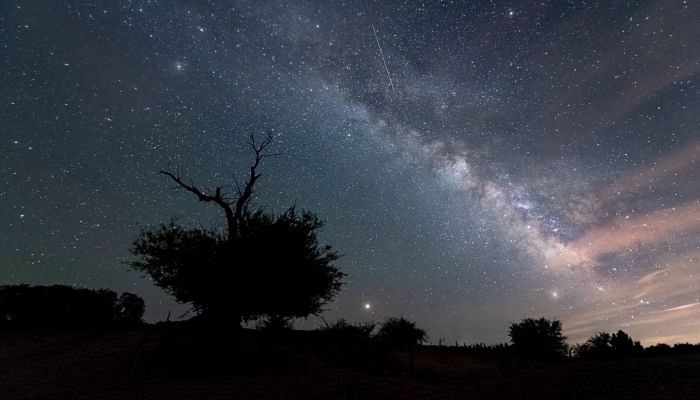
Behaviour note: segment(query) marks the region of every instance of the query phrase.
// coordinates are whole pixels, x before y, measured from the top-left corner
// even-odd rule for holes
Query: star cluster
[[[507,324],[526,316],[560,318],[571,341],[580,341],[596,332],[623,329],[644,343],[700,341],[700,91],[697,80],[700,69],[698,4],[681,0],[611,2],[393,1],[320,1],[238,2],[141,0],[52,2],[14,0],[0,4],[0,202],[0,283],[60,283],[134,291],[148,299],[148,319],[159,320],[170,310],[185,310],[122,264],[139,228],[177,217],[181,223],[220,226],[221,214],[173,188],[156,171],[178,165],[189,180],[213,187],[241,181],[251,157],[244,139],[251,133],[272,133],[278,157],[266,159],[255,203],[278,212],[293,203],[318,213],[327,222],[321,237],[343,253],[338,265],[348,274],[346,287],[326,315],[360,321],[401,315],[417,321],[434,340],[495,343],[506,339]],[[312,318],[298,324],[311,328],[320,322]]]

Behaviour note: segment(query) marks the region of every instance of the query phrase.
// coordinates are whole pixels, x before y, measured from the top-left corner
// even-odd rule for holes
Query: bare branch
[[[192,183],[189,185],[183,182],[179,175],[171,173],[173,172],[161,170],[160,173],[168,176],[181,187],[190,192],[194,194],[198,197],[199,201],[206,202],[214,202],[222,206],[229,205],[223,199],[221,195],[220,189],[221,188],[217,187],[215,196],[207,195]]]
[[[223,193],[220,186],[214,190],[214,195],[207,194],[193,183],[188,184],[184,183],[181,177],[181,169],[179,166],[174,173],[169,170],[160,171],[160,173],[169,177],[181,187],[197,196],[198,200],[202,202],[212,202],[224,209],[228,226],[228,237],[230,242],[239,236],[238,228],[245,215],[254,191],[254,185],[261,175],[257,169],[263,159],[274,156],[279,155],[279,153],[266,154],[265,150],[272,143],[273,136],[269,133],[262,142],[257,142],[254,134],[250,134],[248,143],[254,151],[255,158],[253,164],[250,166],[249,177],[242,188],[234,177],[235,191],[236,189],[235,204],[227,198],[227,193]],[[205,190],[209,193],[213,192],[210,190]]]
[[[271,157],[278,156],[282,154],[283,153],[273,153],[269,154],[262,154],[260,157],[261,159]]]
[[[216,187],[215,195],[208,195],[204,193],[197,187],[193,183],[189,185],[185,184],[180,177],[180,170],[178,167],[176,175],[169,171],[160,171],[160,173],[168,176],[181,187],[197,196],[198,200],[202,202],[213,202],[222,208],[225,213],[229,231],[229,239],[232,240],[232,234],[235,234],[237,227],[237,219],[234,214],[230,204],[221,193],[220,187]]]
[[[256,141],[254,134],[249,135],[249,139],[248,143],[254,152],[255,158],[250,170],[249,177],[242,191],[238,185],[236,185],[238,192],[238,197],[236,201],[235,212],[236,217],[240,219],[248,206],[254,190],[254,186],[257,180],[260,178],[261,174],[257,173],[257,169],[263,159],[269,157],[276,155],[277,154],[266,154],[265,149],[271,144],[273,137],[272,135],[268,133],[264,140],[258,144]]]

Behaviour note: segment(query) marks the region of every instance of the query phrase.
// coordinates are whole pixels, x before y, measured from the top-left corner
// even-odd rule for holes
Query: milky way
[[[150,321],[187,310],[123,264],[138,229],[175,218],[186,224],[223,225],[219,212],[174,189],[157,171],[172,165],[203,186],[231,185],[242,178],[251,156],[244,139],[251,133],[272,132],[278,157],[266,159],[255,204],[279,211],[292,204],[313,210],[327,222],[321,237],[344,255],[337,264],[348,274],[344,290],[323,317],[364,321],[404,315],[426,328],[433,341],[494,343],[506,340],[507,324],[524,317],[560,318],[572,343],[598,332],[623,329],[644,343],[700,341],[700,94],[697,79],[700,72],[700,7],[692,1],[574,2],[407,2],[318,2],[102,1],[4,1],[0,7],[0,200],[0,283],[60,283],[134,291],[148,300]],[[312,317],[297,326],[311,328],[323,322]]]

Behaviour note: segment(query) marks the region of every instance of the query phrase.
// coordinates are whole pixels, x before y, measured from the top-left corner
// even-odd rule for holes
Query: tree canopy
[[[393,317],[386,320],[381,326],[377,334],[377,338],[390,343],[400,348],[411,348],[427,340],[427,335],[425,331],[417,327],[415,323],[403,318],[395,318]]]
[[[398,350],[404,350],[408,353],[410,370],[413,371],[415,367],[415,347],[427,340],[427,335],[425,331],[417,327],[415,323],[403,318],[395,318],[393,317],[386,320],[381,326],[376,336],[381,341]]]
[[[524,318],[521,322],[516,323],[512,323],[509,329],[509,335],[515,351],[524,355],[542,357],[552,357],[565,355],[567,350],[566,337],[562,335],[562,325],[560,321],[556,320]]]

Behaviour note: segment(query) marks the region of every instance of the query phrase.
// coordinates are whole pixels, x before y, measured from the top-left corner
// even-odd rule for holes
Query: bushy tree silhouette
[[[415,323],[402,318],[392,318],[386,320],[381,326],[376,336],[378,339],[399,350],[403,350],[408,352],[411,372],[415,367],[415,349],[417,345],[421,344],[427,339],[427,335],[425,331],[417,327]]]
[[[577,357],[584,358],[603,358],[608,357],[612,354],[612,349],[610,345],[610,334],[606,332],[598,332],[587,340],[585,343],[579,344],[573,347],[574,352]]]
[[[125,293],[119,298],[115,292],[106,289],[94,290],[57,285],[48,286],[9,285],[0,287],[0,330],[23,329],[70,329],[100,327],[119,325],[131,325],[141,323],[144,310],[144,301],[139,297],[130,293]]]
[[[260,175],[257,171],[261,161],[268,156],[264,152],[271,140],[270,136],[258,145],[251,135],[250,145],[255,155],[248,181],[230,200],[218,186],[211,195],[193,185],[185,184],[178,174],[162,171],[184,189],[194,194],[200,201],[213,203],[223,209],[227,226],[226,233],[199,228],[186,228],[172,222],[141,232],[130,251],[138,258],[130,263],[133,268],[149,275],[156,284],[175,297],[179,302],[191,304],[203,319],[220,324],[238,325],[242,322],[265,317],[270,327],[286,327],[291,319],[316,314],[340,291],[343,274],[333,265],[338,256],[330,246],[318,244],[317,234],[324,223],[309,211],[297,211],[294,206],[280,214],[251,210],[250,199]]]
[[[556,320],[550,320],[543,318],[537,319],[527,318],[518,323],[512,323],[509,329],[509,335],[515,351],[522,355],[545,358],[565,356],[567,350],[566,337],[562,335],[562,326],[560,321]]]
[[[614,353],[621,356],[628,356],[643,353],[643,348],[639,341],[634,341],[628,334],[621,330],[618,330],[618,332],[611,335],[610,344],[612,348]]]
[[[616,333],[611,334],[604,332],[598,332],[584,343],[575,347],[576,356],[583,358],[607,358],[628,356],[642,354],[643,348],[638,340],[635,342],[628,334],[621,330]]]
[[[127,324],[137,324],[143,322],[143,316],[145,312],[145,303],[142,298],[134,294],[126,292],[120,296],[115,305],[116,313],[120,322]]]

